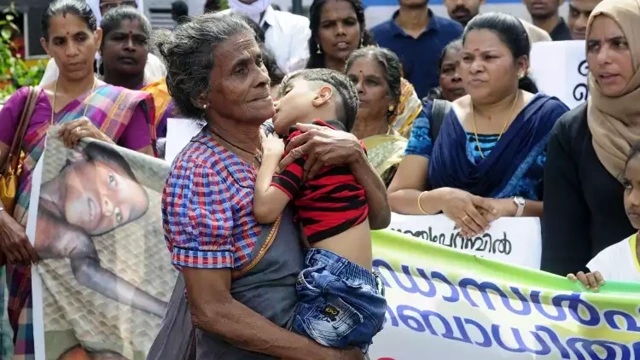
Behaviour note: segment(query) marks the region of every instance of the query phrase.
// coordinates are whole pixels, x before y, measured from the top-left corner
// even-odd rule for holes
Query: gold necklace
[[[58,81],[56,79],[54,86],[54,93],[52,107],[51,114],[50,125],[54,125],[54,120],[56,104],[57,90]],[[94,79],[92,86],[91,92],[87,98],[86,100],[85,109],[83,115],[85,118],[88,110],[89,103],[94,93],[95,87],[97,82],[95,76]]]
[[[500,139],[507,127],[507,126],[511,119],[511,116],[514,110],[520,96],[520,90],[518,90],[510,111],[507,116],[502,129],[496,142],[500,140]],[[476,145],[481,156],[484,160],[485,156],[480,145],[478,134],[476,126],[475,113],[474,107],[472,104],[472,119],[473,129],[475,137]]]

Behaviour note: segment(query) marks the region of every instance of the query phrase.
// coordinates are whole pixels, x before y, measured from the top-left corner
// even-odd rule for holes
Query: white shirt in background
[[[591,272],[599,271],[602,275],[605,281],[635,282],[640,283],[640,264],[636,255],[637,237],[637,233],[620,242],[610,246],[598,253],[587,265]]]
[[[265,44],[270,51],[274,54],[278,66],[285,74],[299,70],[304,69],[309,58],[308,41],[311,35],[308,18],[288,12],[275,10],[270,5],[266,10],[259,25],[264,28],[266,22],[269,26],[265,32]],[[223,14],[233,11],[230,8],[219,12]]]

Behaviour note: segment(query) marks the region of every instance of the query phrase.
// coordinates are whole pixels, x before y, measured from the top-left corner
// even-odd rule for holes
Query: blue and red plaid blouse
[[[162,201],[163,225],[167,244],[172,256],[172,264],[178,268],[184,267],[197,268],[224,268],[237,269],[251,259],[252,250],[261,231],[261,227],[253,217],[252,206],[256,170],[217,142],[209,135],[202,133],[195,137],[175,159],[163,190]]]

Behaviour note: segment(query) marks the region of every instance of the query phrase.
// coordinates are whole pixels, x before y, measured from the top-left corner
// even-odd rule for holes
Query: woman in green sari
[[[408,140],[395,129],[394,124],[398,113],[412,113],[406,109],[401,109],[400,104],[407,104],[402,101],[403,94],[413,93],[413,86],[402,78],[401,64],[396,55],[387,49],[375,47],[364,47],[353,52],[346,63],[346,72],[348,76],[356,85],[360,100],[357,119],[352,132],[365,144],[369,160],[388,187],[403,156]],[[416,108],[417,117],[423,117],[421,106]]]

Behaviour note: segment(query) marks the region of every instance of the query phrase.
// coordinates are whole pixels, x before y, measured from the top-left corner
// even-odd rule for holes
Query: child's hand
[[[585,273],[581,271],[576,275],[572,274],[568,274],[567,278],[572,281],[580,281],[587,289],[591,289],[595,292],[599,291],[599,287],[605,284],[604,280],[602,276],[598,271],[593,272]]]
[[[277,154],[282,157],[285,148],[283,140],[279,138],[276,134],[270,134],[262,139],[262,147],[263,155],[267,155],[271,154],[272,155]]]

